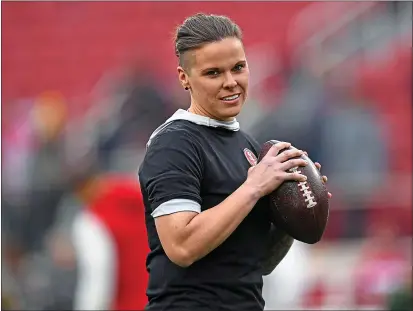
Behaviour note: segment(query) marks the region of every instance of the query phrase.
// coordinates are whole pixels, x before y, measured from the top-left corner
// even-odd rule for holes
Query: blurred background
[[[322,163],[322,172],[329,177],[329,190],[333,193],[329,223],[322,242],[311,246],[297,243],[274,273],[264,278],[266,309],[366,309],[411,310],[412,247],[412,128],[412,2],[372,2],[222,2],[2,2],[2,136],[2,197],[1,201],[2,271],[2,308],[26,310],[71,310],[76,286],[76,258],[70,233],[74,217],[84,206],[74,187],[83,174],[115,174],[135,178],[149,135],[177,109],[189,107],[189,96],[181,88],[176,77],[177,60],[174,54],[173,35],[175,28],[189,15],[199,12],[228,15],[243,28],[248,60],[251,72],[250,97],[239,119],[242,128],[262,142],[269,139],[285,140],[308,152],[312,160]]]

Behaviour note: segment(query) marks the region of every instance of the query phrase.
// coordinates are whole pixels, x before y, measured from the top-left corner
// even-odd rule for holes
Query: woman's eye
[[[235,66],[234,69],[236,71],[241,71],[245,66],[243,64],[239,64]]]
[[[206,74],[209,76],[215,76],[219,74],[219,72],[215,70],[210,70],[212,71],[208,71]]]

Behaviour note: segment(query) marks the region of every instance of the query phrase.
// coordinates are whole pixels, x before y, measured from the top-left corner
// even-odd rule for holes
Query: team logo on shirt
[[[256,165],[258,161],[257,158],[253,152],[247,148],[244,149],[244,154],[246,158],[251,165],[251,166],[255,166]]]

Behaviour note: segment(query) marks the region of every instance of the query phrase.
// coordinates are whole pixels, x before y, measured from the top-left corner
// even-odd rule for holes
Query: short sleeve
[[[175,130],[160,134],[154,138],[147,150],[147,152],[139,170],[139,180],[146,204],[152,214],[162,203],[163,208],[167,202],[172,203],[176,207],[180,200],[185,211],[185,206],[189,206],[188,202],[199,206],[202,200],[200,194],[201,182],[203,174],[201,153],[201,149],[199,145],[190,134],[183,130]]]

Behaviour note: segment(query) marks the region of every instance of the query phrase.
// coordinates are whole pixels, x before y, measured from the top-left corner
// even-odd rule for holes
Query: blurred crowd
[[[262,142],[270,139],[285,140],[308,152],[309,156],[322,164],[322,172],[329,177],[328,186],[333,195],[328,226],[322,242],[311,246],[297,243],[274,273],[264,278],[264,293],[268,310],[311,308],[412,310],[411,222],[411,130],[412,2],[319,3],[304,5],[288,24],[287,35],[294,46],[286,56],[276,50],[270,41],[246,45],[252,81],[250,100],[238,119],[242,128]],[[82,195],[86,180],[95,176],[116,174],[127,178],[136,178],[136,171],[144,154],[146,142],[153,130],[176,110],[188,106],[189,98],[173,79],[156,70],[157,66],[139,59],[133,62],[108,68],[85,97],[89,104],[80,107],[78,94],[69,95],[63,90],[44,90],[31,97],[14,97],[2,102],[7,117],[2,117],[2,308],[10,310],[72,310],[77,281],[77,261],[72,238],[73,220],[86,205]],[[199,4],[190,11],[208,11],[231,15],[224,4]],[[272,10],[287,11],[288,4],[272,3]],[[252,25],[235,19],[247,34]],[[8,6],[4,10],[25,10],[21,7]],[[155,2],[151,12],[163,11]],[[184,19],[183,13],[176,12],[175,20]],[[65,7],[73,12],[78,3]],[[140,3],[134,3],[135,10],[139,10]],[[169,68],[172,73],[175,67],[173,62]],[[2,74],[3,81],[8,79],[7,74]],[[142,3],[146,10],[151,5]]]

